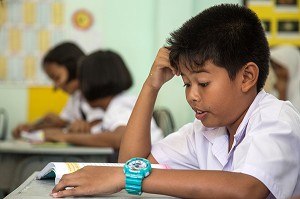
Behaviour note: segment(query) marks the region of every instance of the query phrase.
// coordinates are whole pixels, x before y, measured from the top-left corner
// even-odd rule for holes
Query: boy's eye
[[[189,87],[191,85],[188,83],[184,83],[183,87]]]
[[[198,84],[202,87],[204,87],[208,86],[208,82],[204,82],[206,83],[200,83]]]

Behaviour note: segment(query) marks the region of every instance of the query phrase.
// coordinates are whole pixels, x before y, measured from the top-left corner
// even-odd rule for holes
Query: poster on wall
[[[291,44],[300,47],[300,6],[299,0],[244,0],[244,4],[255,12],[256,12],[261,20],[270,44],[271,46],[281,44]]]
[[[0,7],[0,81],[4,82],[15,83],[44,84],[49,82],[42,70],[40,61],[45,52],[54,44],[58,43],[64,39],[64,23],[65,25],[64,3],[61,1],[45,0],[41,1],[31,0],[16,0],[12,1],[4,1]]]
[[[95,14],[90,7],[91,6],[86,6],[84,7],[78,7],[72,10],[70,10],[70,15],[72,29],[69,30],[67,34],[68,34],[67,37],[75,41],[81,46],[84,51],[84,52],[89,53],[102,46],[102,34],[98,31],[101,30],[101,26],[95,26],[96,18]]]
[[[100,47],[102,43],[101,38],[101,34],[96,30],[94,25],[96,20],[91,9],[91,5],[68,7],[67,1],[59,0],[45,0],[41,1],[33,0],[14,0],[12,1],[3,1],[0,7],[0,83],[1,82],[23,85],[49,85],[51,82],[42,69],[41,65],[41,61],[44,55],[50,48],[67,39],[74,41],[87,53],[88,53]]]

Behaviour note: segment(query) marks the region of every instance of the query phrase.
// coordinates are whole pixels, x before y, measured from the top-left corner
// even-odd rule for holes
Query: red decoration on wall
[[[82,30],[87,30],[92,26],[93,22],[93,16],[90,11],[83,9],[79,9],[81,10],[77,10],[72,16],[72,21],[75,28]]]

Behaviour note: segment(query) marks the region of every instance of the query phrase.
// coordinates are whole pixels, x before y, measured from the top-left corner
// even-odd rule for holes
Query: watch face
[[[136,171],[143,170],[141,169],[147,168],[147,165],[144,161],[140,160],[135,160],[131,162],[129,162],[128,166],[131,170]]]

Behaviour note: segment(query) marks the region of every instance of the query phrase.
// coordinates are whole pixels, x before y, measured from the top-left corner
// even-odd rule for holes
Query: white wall
[[[11,129],[17,125],[18,123],[23,122],[27,115],[26,104],[27,106],[27,91],[25,86],[23,85],[2,85],[4,84],[0,85],[0,108],[5,108],[8,115],[8,128],[11,133]],[[10,133],[9,136],[7,137],[10,137]]]

